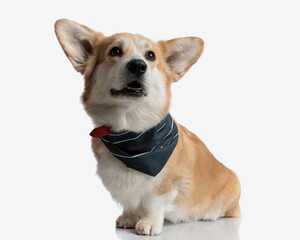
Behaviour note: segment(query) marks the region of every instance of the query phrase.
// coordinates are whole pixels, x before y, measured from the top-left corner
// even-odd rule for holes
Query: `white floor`
[[[224,240],[239,240],[239,230],[241,219],[237,218],[235,219],[220,219],[214,222],[199,222],[187,223],[175,224],[165,223],[163,233],[159,236],[152,237],[135,235],[135,231],[133,229],[129,230],[119,229],[116,230],[116,234],[119,239],[126,240],[142,240],[149,239],[162,240],[166,239],[171,240],[185,240],[183,239],[192,240],[200,239],[207,240],[221,239]]]

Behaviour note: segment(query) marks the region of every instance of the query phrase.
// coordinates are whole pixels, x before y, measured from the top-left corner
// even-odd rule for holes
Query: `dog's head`
[[[203,50],[203,42],[200,38],[194,37],[181,38],[165,41],[154,42],[140,35],[136,35],[125,33],[117,34],[107,37],[84,26],[70,20],[63,19],[56,21],[55,28],[56,34],[61,45],[65,53],[75,69],[85,75],[85,87],[82,100],[86,110],[97,126],[107,125],[111,126],[114,131],[128,130],[135,131],[141,131],[156,125],[165,115],[168,111],[170,103],[171,94],[170,90],[172,82],[179,80],[199,58]]]

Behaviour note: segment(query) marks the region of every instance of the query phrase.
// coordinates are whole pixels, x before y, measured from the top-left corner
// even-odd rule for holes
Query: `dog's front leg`
[[[156,235],[161,233],[163,227],[164,215],[163,209],[159,208],[158,209],[152,210],[145,214],[137,223],[135,227],[136,228],[136,232],[140,235],[152,235],[150,236]]]
[[[138,211],[133,213],[125,210],[124,209],[122,215],[120,215],[116,221],[116,227],[119,228],[125,228],[123,229],[130,228],[135,228],[135,226],[139,219],[140,219]]]
[[[167,205],[173,200],[173,195],[170,200],[170,196],[168,193],[167,195],[155,196],[150,196],[142,201],[141,206],[143,211],[140,219],[135,226],[137,234],[144,235],[156,235],[161,233],[163,227],[164,217],[164,211]]]

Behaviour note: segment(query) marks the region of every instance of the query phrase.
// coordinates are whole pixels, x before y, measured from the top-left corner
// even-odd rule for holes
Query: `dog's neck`
[[[169,113],[156,126],[148,130],[137,133],[131,131],[113,132],[105,127],[95,128],[90,135],[96,138],[100,138],[112,155],[124,163],[128,167],[151,176],[156,176],[163,168],[173,152],[177,144],[179,134],[177,126]]]
[[[143,110],[134,107],[130,108],[127,106],[108,106],[100,105],[86,104],[85,108],[88,114],[92,119],[95,127],[105,126],[104,125],[108,126],[115,132],[119,132],[125,130],[136,132],[141,132],[151,128],[155,126],[163,119],[167,112],[163,112],[159,113],[155,112],[155,109],[147,108],[148,109],[143,108]]]

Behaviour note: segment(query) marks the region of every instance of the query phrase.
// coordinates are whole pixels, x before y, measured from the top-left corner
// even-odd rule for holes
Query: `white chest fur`
[[[138,172],[127,167],[119,160],[112,156],[108,149],[103,145],[102,145],[100,149],[101,158],[98,164],[98,173],[101,178],[104,185],[110,192],[114,200],[123,205],[124,208],[134,211],[139,206],[142,199],[153,193],[160,177],[154,178],[145,174]]]
[[[119,160],[114,157],[104,145],[102,145],[99,150],[101,158],[98,162],[98,167],[97,171],[104,185],[112,195],[112,198],[122,205],[127,212],[135,212],[139,207],[145,208],[150,210],[157,205],[163,208],[164,212],[169,211],[173,209],[173,202],[177,195],[177,191],[176,190],[171,193],[164,195],[156,195],[155,190],[157,186],[163,179],[163,171],[155,177],[149,176],[129,168]]]

